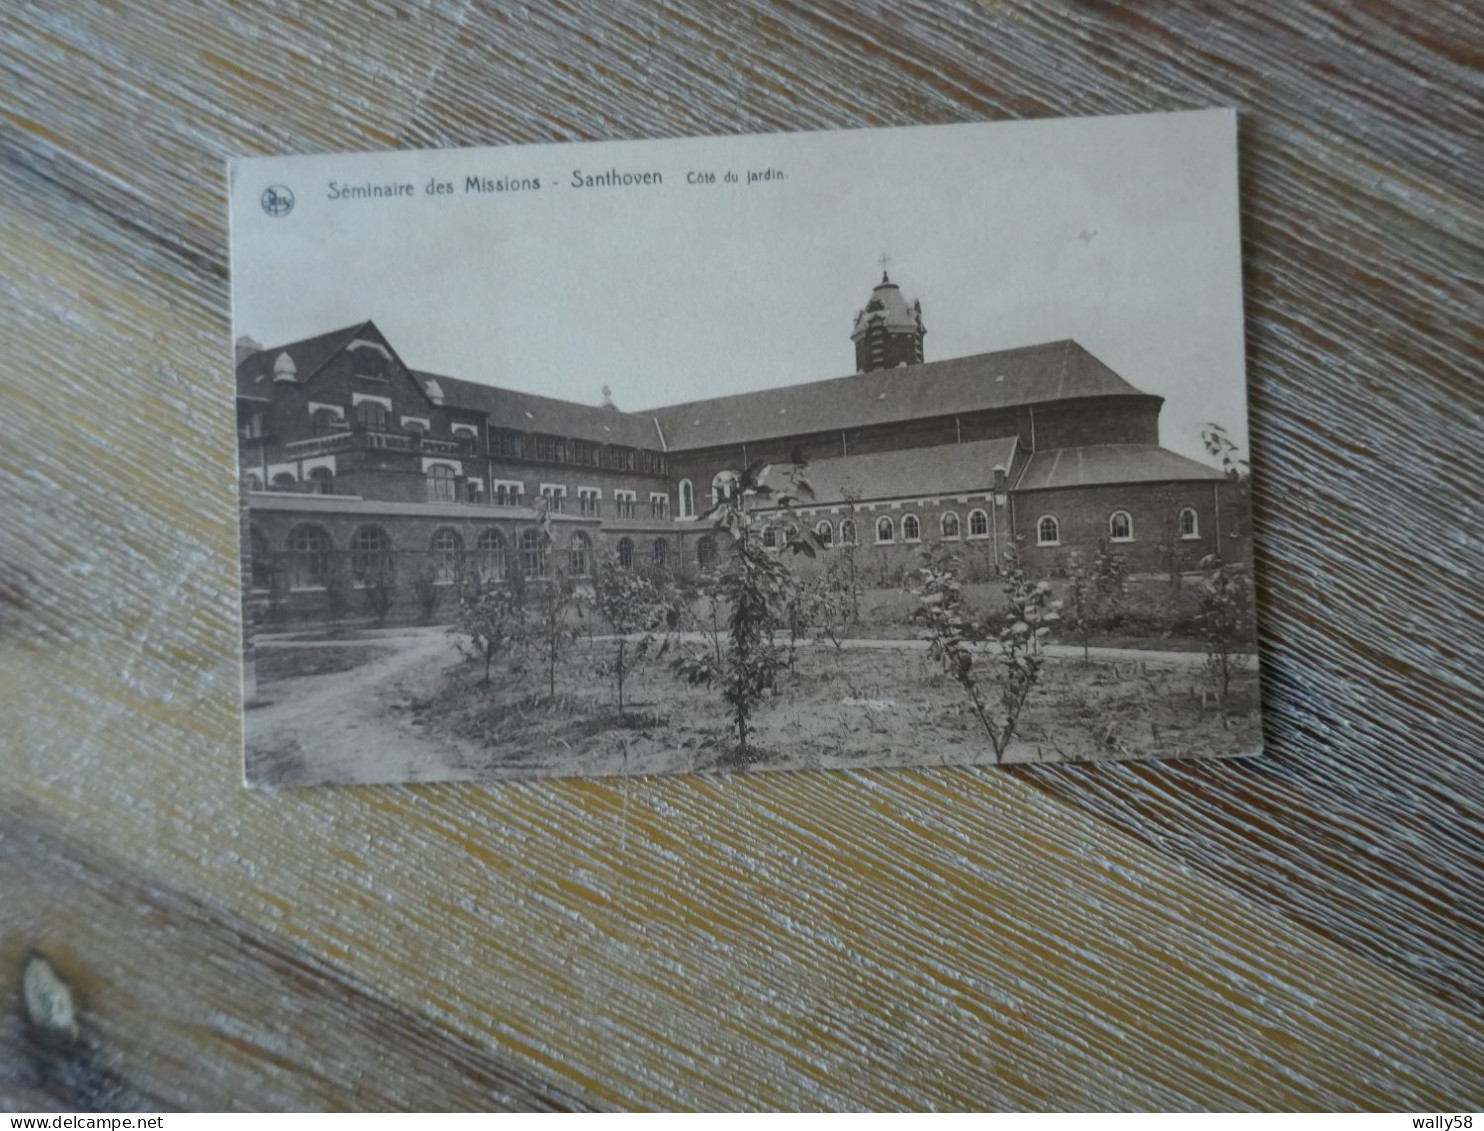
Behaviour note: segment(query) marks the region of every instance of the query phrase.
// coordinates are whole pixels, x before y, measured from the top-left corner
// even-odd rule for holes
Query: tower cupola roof
[[[923,327],[920,303],[908,301],[897,284],[891,281],[887,272],[883,271],[881,282],[876,285],[866,305],[856,316],[854,334],[861,334],[874,324],[879,324],[891,332],[914,332]]]

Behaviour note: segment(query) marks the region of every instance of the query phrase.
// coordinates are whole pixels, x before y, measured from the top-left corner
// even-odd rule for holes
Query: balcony
[[[473,445],[455,441],[440,440],[427,437],[372,431],[337,431],[325,435],[289,442],[284,445],[285,454],[295,458],[311,457],[355,449],[370,450],[386,450],[469,458],[478,454]]]
[[[285,453],[295,458],[302,458],[323,455],[352,449],[354,443],[355,435],[348,431],[340,431],[301,440],[286,442],[284,446]]]

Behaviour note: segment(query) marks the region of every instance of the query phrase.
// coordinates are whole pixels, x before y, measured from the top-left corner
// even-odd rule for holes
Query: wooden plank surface
[[[0,421],[0,759],[0,972],[13,985],[30,950],[45,952],[78,989],[89,1059],[71,1076],[40,1073],[12,994],[0,1030],[0,1093],[11,1106],[86,1106],[97,1078],[140,1106],[987,1106],[1476,1108],[1484,1104],[1484,781],[1477,667],[1480,360],[1484,309],[1484,19],[1476,5],[1371,3],[1096,6],[495,4],[204,6],[16,5],[0,18],[0,301],[6,410]],[[750,131],[1200,107],[1239,106],[1268,742],[1264,761],[333,790],[267,795],[238,785],[233,474],[222,160],[231,154]]]

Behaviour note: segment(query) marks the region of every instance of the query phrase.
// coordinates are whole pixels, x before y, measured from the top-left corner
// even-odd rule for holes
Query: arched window
[[[261,491],[263,488],[263,481],[260,475],[255,472],[248,472],[244,475],[247,481],[249,491]]]
[[[652,548],[652,566],[657,571],[663,571],[667,569],[668,563],[668,545],[664,539],[656,539]]]
[[[436,583],[442,584],[455,584],[461,579],[462,570],[463,543],[459,535],[451,529],[443,528],[434,533],[431,543],[431,549]]]
[[[890,517],[882,516],[875,522],[876,544],[888,544],[894,542],[894,525]]]
[[[290,584],[292,588],[309,588],[322,587],[328,582],[331,571],[331,543],[329,535],[322,527],[305,524],[292,529],[288,539]]]
[[[1110,539],[1115,542],[1127,542],[1133,540],[1133,534],[1132,519],[1128,512],[1120,510],[1112,513],[1109,520],[1109,527]]]
[[[274,475],[272,479],[272,488],[275,490],[292,491],[297,485],[297,478],[290,472],[281,472]]]
[[[378,402],[372,401],[364,401],[355,407],[355,415],[357,420],[365,429],[373,431],[386,431],[388,427],[388,417],[386,408]]]
[[[960,522],[958,516],[955,512],[950,511],[943,514],[941,521],[942,536],[946,539],[958,539],[960,535]]]
[[[714,477],[712,487],[712,504],[715,505],[725,500],[730,494],[738,480],[737,473],[730,471],[722,471]]]
[[[981,509],[974,509],[969,516],[969,534],[971,538],[979,538],[986,537],[989,532],[989,522],[987,513]]]
[[[854,519],[843,519],[840,524],[839,535],[839,540],[842,545],[855,545],[857,540],[856,525]]]
[[[477,566],[480,578],[486,581],[504,581],[507,574],[507,549],[504,537],[498,529],[490,528],[482,532],[477,541]]]
[[[834,535],[833,528],[830,522],[826,520],[819,522],[815,529],[815,532],[822,546],[827,549],[833,546],[834,542]]]
[[[634,542],[627,537],[620,539],[617,545],[617,554],[620,567],[625,570],[632,570],[634,563]]]
[[[364,526],[356,529],[350,540],[352,575],[356,582],[364,582],[375,577],[390,578],[394,571],[391,541],[385,531],[376,526]]]
[[[1187,507],[1180,510],[1178,518],[1180,538],[1185,539],[1199,539],[1198,515],[1194,508]]]
[[[919,521],[916,515],[908,514],[902,519],[902,528],[903,540],[907,542],[915,542],[920,541],[921,534]]]
[[[679,485],[679,517],[686,518],[694,517],[694,495],[692,483],[689,479],[682,479]]]
[[[1044,515],[1037,520],[1037,544],[1043,546],[1052,546],[1060,544],[1059,533],[1059,522],[1053,515]]]
[[[585,533],[579,531],[573,533],[569,554],[569,569],[572,576],[580,577],[588,575],[591,549],[591,542]]]
[[[307,479],[315,493],[326,495],[334,495],[334,472],[326,466],[319,466],[310,470],[307,475]]]
[[[777,528],[770,523],[764,527],[762,534],[762,541],[765,548],[770,549],[776,549],[778,544],[778,533]]]
[[[421,419],[413,418],[403,418],[403,429],[411,435],[420,437],[426,433],[426,427]]]
[[[321,408],[314,411],[312,418],[313,435],[320,436],[341,430],[344,426],[341,417],[330,408]]]
[[[426,478],[428,501],[435,502],[453,502],[457,500],[455,473],[451,467],[441,464],[435,464],[427,469]]]
[[[713,536],[708,535],[702,537],[697,544],[697,563],[700,568],[707,569],[714,567],[717,557],[715,540]]]
[[[520,538],[520,549],[521,565],[523,576],[529,579],[543,577],[545,572],[544,552],[540,532],[532,527],[522,531]]]

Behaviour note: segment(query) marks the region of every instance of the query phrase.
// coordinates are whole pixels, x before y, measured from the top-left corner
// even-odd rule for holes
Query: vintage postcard
[[[1234,756],[1261,750],[1234,112],[1212,112],[759,136],[250,159],[231,165],[232,280],[240,464],[247,782],[262,785]]]

